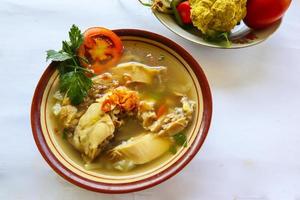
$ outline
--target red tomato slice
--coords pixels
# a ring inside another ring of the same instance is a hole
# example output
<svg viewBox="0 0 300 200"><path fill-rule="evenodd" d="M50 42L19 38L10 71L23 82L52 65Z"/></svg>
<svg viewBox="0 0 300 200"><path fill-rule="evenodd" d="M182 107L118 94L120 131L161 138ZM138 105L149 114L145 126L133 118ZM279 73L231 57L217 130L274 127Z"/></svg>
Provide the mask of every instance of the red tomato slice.
<svg viewBox="0 0 300 200"><path fill-rule="evenodd" d="M291 0L247 0L247 14L245 18L244 19L245 24L254 29L261 29L266 27L270 25L280 19L288 8L291 2Z"/></svg>
<svg viewBox="0 0 300 200"><path fill-rule="evenodd" d="M105 28L99 27L88 28L84 33L84 40L78 51L78 55L88 60L89 64L88 65L85 61L81 61L81 64L86 67L93 70L95 74L99 74L108 69L116 65L119 61L121 57L123 51L123 47L121 39L112 31Z"/></svg>

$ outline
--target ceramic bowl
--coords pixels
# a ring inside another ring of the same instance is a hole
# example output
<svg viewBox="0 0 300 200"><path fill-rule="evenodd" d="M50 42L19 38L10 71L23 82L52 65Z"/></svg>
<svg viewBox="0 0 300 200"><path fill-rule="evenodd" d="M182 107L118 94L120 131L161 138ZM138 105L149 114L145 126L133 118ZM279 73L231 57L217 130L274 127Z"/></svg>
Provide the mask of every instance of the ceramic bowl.
<svg viewBox="0 0 300 200"><path fill-rule="evenodd" d="M76 152L70 145L64 145L61 137L57 137L57 129L54 117L51 111L52 105L52 96L57 87L58 81L58 73L56 69L57 63L51 63L44 72L36 88L32 102L31 115L31 122L34 139L41 154L54 171L68 181L80 187L93 191L105 193L126 193L140 190L154 186L166 180L180 171L189 163L199 150L207 136L212 115L212 99L208 82L200 66L190 54L177 44L169 39L154 33L140 30L130 29L113 30L122 40L126 51L132 51L148 53L155 57L163 54L165 58L164 65L171 67L177 67L181 74L189 78L189 83L192 88L193 97L197 103L193 120L190 124L187 135L187 147L181 147L176 154L166 160L160 161L159 159L149 166L136 171L122 174L112 174L94 170L86 170L79 156L75 156Z"/></svg>

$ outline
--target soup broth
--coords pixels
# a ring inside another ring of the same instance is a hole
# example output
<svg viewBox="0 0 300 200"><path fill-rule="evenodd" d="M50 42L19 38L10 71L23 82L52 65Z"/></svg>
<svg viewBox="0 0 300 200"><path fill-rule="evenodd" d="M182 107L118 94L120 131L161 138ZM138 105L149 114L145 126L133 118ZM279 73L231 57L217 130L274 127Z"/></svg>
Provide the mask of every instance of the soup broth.
<svg viewBox="0 0 300 200"><path fill-rule="evenodd" d="M142 164L136 163L122 163L127 167L121 166L121 170L116 163L127 159L113 158L111 152L119 145L124 145L129 140L150 131L145 129L138 118L133 115L129 115L124 117L122 125L114 130L113 137L97 157L90 162L86 162L82 157L82 152L78 151L65 137L64 133L64 128L62 124L61 119L53 114L53 108L58 100L54 98L49 98L50 103L48 108L55 132L55 139L58 144L64 153L77 165L89 171L106 175L123 175L125 176L137 173L141 173L158 166L162 163L167 162L175 156L181 149L185 147L188 141L191 128L195 122L193 115L184 128L177 133L169 135L168 134L159 136L169 141L170 145L169 149L159 156L156 157L150 161ZM156 77L151 84L129 84L125 86L128 90L137 92L139 96L140 101L147 100L155 102L154 108L157 116L161 105L167 105L167 111L161 115L166 117L169 112L173 112L174 109L183 107L181 100L183 96L187 97L190 102L197 102L196 90L190 77L187 70L183 67L181 62L168 52L158 47L143 42L128 40L124 39L123 43L124 47L124 52L120 64L125 64L129 62L137 62L151 67L158 66L164 66L166 70L163 81ZM179 134L186 136L186 143L179 144L177 140L174 136ZM58 79L52 87L54 88L49 95L53 97L58 89ZM198 109L198 103L193 103L194 110ZM114 78L114 73L112 70L111 74ZM151 134L156 134L152 132Z"/></svg>

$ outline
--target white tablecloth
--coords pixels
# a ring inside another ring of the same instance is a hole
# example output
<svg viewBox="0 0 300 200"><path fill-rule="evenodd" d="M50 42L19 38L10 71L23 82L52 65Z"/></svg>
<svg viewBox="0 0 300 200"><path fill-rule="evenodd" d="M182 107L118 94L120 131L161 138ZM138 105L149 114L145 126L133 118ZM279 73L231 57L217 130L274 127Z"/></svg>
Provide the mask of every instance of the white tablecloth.
<svg viewBox="0 0 300 200"><path fill-rule="evenodd" d="M149 9L140 6L136 0L114 0L87 0L83 1L65 0L28 0L24 1L14 0L0 0L0 128L0 200L15 199L67 199L138 200L252 200L300 200L300 35L300 0L294 0L279 30L269 39L258 46L237 50L222 50L207 48L189 42L172 33L158 22ZM110 195L94 193L77 187L67 182L56 174L46 163L38 151L33 139L30 124L30 108L33 92L38 81L47 64L45 60L45 49L60 49L61 41L67 37L67 30L74 23L83 29L92 26L104 26L110 28L136 28L148 30L167 36L184 47L198 60L208 77L213 95L214 108L212 124L207 138L201 150L188 166L179 174L158 186L139 192L122 195Z"/></svg>

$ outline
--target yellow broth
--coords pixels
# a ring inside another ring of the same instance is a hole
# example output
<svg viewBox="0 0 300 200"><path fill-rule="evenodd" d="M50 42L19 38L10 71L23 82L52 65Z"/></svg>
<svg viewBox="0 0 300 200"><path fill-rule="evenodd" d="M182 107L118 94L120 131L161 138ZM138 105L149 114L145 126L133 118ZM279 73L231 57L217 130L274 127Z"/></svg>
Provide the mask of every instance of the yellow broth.
<svg viewBox="0 0 300 200"><path fill-rule="evenodd" d="M186 69L182 65L174 56L163 50L150 44L144 43L143 42L123 41L125 50L120 63L131 61L139 62L151 66L163 66L167 67L167 81L164 86L165 88L160 91L155 84L148 86L144 86L140 88L135 88L140 94L141 98L152 99L156 100L158 103L164 103L169 101L170 106L174 107L176 106L180 106L180 99L171 93L175 90L178 92L182 92L189 97L188 98L197 102L196 89ZM107 154L102 153L94 160L92 165L90 171L107 175L113 175L123 176L132 175L138 173L142 173L151 169L157 167L163 163L168 162L174 155L168 151L162 156L148 163L142 165L138 165L130 171L122 172L112 168L112 162L108 159ZM69 142L61 137L62 129L59 124L59 122L53 114L51 114L51 122L53 127L57 130L55 136L56 141L64 153L74 162L81 167L84 168L84 163L79 152L68 143ZM114 141L119 141L126 140L141 133L146 132L140 125L137 120L129 119L118 131L114 133L115 136ZM188 138L191 131L192 124L195 124L194 116L191 123L185 128L184 133L186 133ZM54 91L52 91L52 96L59 86L56 82ZM55 101L51 98L50 108L54 105ZM178 147L177 151L185 147ZM198 105L196 103L196 111Z"/></svg>

